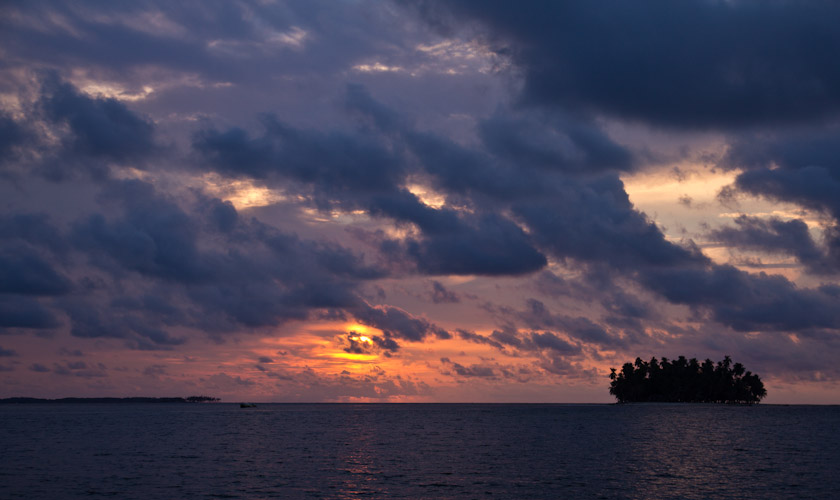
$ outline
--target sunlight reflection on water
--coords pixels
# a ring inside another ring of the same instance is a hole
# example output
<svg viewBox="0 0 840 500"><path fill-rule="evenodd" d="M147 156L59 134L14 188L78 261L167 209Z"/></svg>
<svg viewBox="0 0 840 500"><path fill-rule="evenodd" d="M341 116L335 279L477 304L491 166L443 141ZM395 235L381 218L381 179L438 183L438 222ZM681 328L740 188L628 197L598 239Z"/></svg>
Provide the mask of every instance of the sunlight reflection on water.
<svg viewBox="0 0 840 500"><path fill-rule="evenodd" d="M264 405L241 411L237 405L173 405L42 405L0 406L0 439L4 449L0 478L5 498L69 498L111 496L122 498L581 498L648 499L663 498L836 498L840 483L834 472L840 460L840 407L791 406L637 405Z"/></svg>

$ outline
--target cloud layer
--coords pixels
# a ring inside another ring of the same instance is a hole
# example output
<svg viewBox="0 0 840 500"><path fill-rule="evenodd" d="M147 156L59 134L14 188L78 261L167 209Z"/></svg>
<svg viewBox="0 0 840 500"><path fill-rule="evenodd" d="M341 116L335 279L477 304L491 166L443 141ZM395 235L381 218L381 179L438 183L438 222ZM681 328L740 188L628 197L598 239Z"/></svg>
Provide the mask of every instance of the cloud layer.
<svg viewBox="0 0 840 500"><path fill-rule="evenodd" d="M557 383L598 387L610 363L641 356L737 357L786 381L835 381L840 375L830 357L839 353L840 173L836 164L840 77L831 61L840 40L831 24L836 8L826 3L697 2L630 4L463 2L365 2L195 3L175 6L149 0L128 6L57 2L2 6L3 75L0 82L0 278L1 371L12 374L1 391L44 390L49 379L94 393L128 387L206 387L292 400L431 399L483 390L488 396L528 384L549 400ZM676 161L690 163L697 176L731 175L713 211L701 213L703 230L676 235L638 205L629 181L667 176ZM780 209L770 214L742 210L724 224L717 215L726 207L760 201ZM716 142L713 154L674 142L699 143L711 134Z"/></svg>

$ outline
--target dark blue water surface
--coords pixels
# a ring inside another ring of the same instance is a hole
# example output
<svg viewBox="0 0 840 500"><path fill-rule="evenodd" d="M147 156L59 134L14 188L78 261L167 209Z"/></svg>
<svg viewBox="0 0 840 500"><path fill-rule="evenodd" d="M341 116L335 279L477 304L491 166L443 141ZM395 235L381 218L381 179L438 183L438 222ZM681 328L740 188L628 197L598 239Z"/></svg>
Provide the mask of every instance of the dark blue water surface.
<svg viewBox="0 0 840 500"><path fill-rule="evenodd" d="M262 404L250 410L227 404L180 404L0 405L0 498L242 498L510 498L723 499L840 498L840 406L596 405L505 405L368 404L352 405Z"/></svg>

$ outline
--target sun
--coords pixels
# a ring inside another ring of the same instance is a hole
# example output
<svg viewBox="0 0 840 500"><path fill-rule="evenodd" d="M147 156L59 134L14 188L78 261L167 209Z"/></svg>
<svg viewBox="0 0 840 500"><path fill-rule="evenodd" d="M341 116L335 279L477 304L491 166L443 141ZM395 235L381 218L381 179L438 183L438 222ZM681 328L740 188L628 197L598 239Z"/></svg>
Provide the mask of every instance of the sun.
<svg viewBox="0 0 840 500"><path fill-rule="evenodd" d="M368 326L355 322L345 323L343 330L349 334L349 337L355 340L367 343L373 343L372 337L377 334L378 330Z"/></svg>

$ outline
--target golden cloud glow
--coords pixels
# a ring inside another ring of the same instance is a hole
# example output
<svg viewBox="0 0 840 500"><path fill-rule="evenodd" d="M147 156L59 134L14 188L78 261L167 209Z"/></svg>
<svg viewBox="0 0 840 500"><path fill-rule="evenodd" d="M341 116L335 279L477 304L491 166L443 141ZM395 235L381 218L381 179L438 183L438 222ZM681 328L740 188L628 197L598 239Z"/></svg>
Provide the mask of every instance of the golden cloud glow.
<svg viewBox="0 0 840 500"><path fill-rule="evenodd" d="M383 64L379 62L375 62L370 64L361 64L353 66L354 70L359 72L368 73L397 72L401 72L405 71L403 67L397 66L390 66Z"/></svg>
<svg viewBox="0 0 840 500"><path fill-rule="evenodd" d="M406 186L407 190L416 196L425 204L433 208L439 209L445 205L446 200L444 195L434 190L430 187L419 184L410 184Z"/></svg>
<svg viewBox="0 0 840 500"><path fill-rule="evenodd" d="M238 180L231 180L214 173L210 173L202 176L201 180L204 188L207 192L224 200L231 202L237 210L248 208L264 206L286 200L286 196L282 193L257 184L252 181L244 179Z"/></svg>

